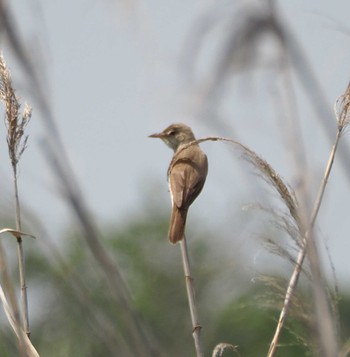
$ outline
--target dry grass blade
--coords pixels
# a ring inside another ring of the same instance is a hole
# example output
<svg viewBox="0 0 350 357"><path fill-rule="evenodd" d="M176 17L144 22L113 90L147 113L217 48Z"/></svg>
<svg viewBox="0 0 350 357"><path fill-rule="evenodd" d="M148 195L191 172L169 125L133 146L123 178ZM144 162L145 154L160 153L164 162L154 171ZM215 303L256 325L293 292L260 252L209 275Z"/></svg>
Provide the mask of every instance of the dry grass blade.
<svg viewBox="0 0 350 357"><path fill-rule="evenodd" d="M252 165L258 169L263 176L275 189L278 193L280 197L285 204L288 209L291 216L294 220L300 230L303 231L302 226L298 211L298 206L297 201L293 192L282 179L272 167L268 162L263 159L253 151L241 144L239 144L243 150L245 157Z"/></svg>
<svg viewBox="0 0 350 357"><path fill-rule="evenodd" d="M256 167L263 176L276 190L285 204L289 211L291 215L300 229L303 230L300 218L298 212L298 206L297 201L293 192L271 166L268 162L263 159L255 152L239 142L228 138L222 137L207 137L200 139L194 141L186 145L183 145L182 149L177 152L177 155L183 150L192 145L201 143L207 141L220 141L227 142L233 144L242 150L243 154L247 161L251 163L255 167Z"/></svg>
<svg viewBox="0 0 350 357"><path fill-rule="evenodd" d="M20 237L26 236L27 237L33 238L35 239L36 237L30 234L23 232L19 231L9 228L5 228L0 230L0 234L4 233L8 233L12 235L14 237L18 239Z"/></svg>
<svg viewBox="0 0 350 357"><path fill-rule="evenodd" d="M7 301L5 294L1 285L0 286L0 299L2 303L5 313L10 324L21 344L20 350L22 356L31 357L39 357L38 353L32 344L27 335L18 324L16 318L15 320L14 314L10 306Z"/></svg>
<svg viewBox="0 0 350 357"><path fill-rule="evenodd" d="M264 245L268 251L275 255L279 256L291 263L294 266L296 264L296 260L295 256L291 253L290 249L286 248L282 246L277 242L270 238L266 238L266 240L264 243ZM307 275L306 271L304 273Z"/></svg>

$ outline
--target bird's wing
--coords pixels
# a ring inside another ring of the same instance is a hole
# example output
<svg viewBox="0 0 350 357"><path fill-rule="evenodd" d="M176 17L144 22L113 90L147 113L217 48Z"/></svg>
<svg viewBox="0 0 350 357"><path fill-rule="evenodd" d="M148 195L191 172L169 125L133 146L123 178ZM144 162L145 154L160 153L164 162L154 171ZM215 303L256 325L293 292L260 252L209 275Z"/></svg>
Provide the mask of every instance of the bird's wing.
<svg viewBox="0 0 350 357"><path fill-rule="evenodd" d="M198 168L191 160L183 159L178 159L172 166L171 170L169 174L169 184L172 196L173 202L179 209L187 209L192 203L202 190L205 180L205 174L204 178L198 170Z"/></svg>

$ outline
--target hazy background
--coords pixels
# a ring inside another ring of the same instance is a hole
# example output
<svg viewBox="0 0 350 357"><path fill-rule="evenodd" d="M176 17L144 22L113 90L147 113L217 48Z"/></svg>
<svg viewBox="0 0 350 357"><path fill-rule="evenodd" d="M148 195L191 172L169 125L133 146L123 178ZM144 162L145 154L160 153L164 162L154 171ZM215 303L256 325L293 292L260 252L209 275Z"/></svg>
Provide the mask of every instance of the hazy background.
<svg viewBox="0 0 350 357"><path fill-rule="evenodd" d="M240 11L243 3L203 1L26 1L13 0L9 4L22 39L45 85L47 97L83 193L100 226L117 226L145 213L153 204L170 211L166 179L166 170L172 154L164 144L147 137L174 122L184 122L192 126L196 136L218 135L236 138L264 157L292 186L296 185L294 169L287 152L279 148L289 141L282 136L286 124L274 107L281 83L268 68L274 52L270 39L262 46L258 66L246 69L236 69L212 118L201 114L201 92L211 80L212 70L226 34L229 14ZM261 216L259 212L241 209L254 202L267 200L266 188L231 146L206 142L203 146L209 157L209 174L204 191L191 210L188 225L189 232L208 230L216 233L216 242L232 248L232 259L242 254L247 256L246 269L254 271L267 263L266 258L256 236ZM323 90L330 112L336 98L343 93L349 80L350 62L348 15L350 8L348 1L284 1L278 3L282 16L304 50L311 68ZM71 213L63 203L55 180L42 153L43 128L40 114L24 73L7 44L3 40L2 48L16 82L18 94L33 106L33 116L29 128L29 146L21 161L19 180L22 202L28 211L36 214L52 237L59 241L72 222ZM350 186L340 162L336 160L318 222L319 236L328 247L338 279L346 284L349 277L349 202ZM296 81L296 111L302 130L300 141L305 146L311 171L310 186L315 192L323 175L331 145L295 76L290 77ZM1 196L1 209L8 213L11 208L11 175L4 147L0 168L0 180L9 190ZM211 17L221 20L209 31L199 52L194 57L192 37L196 40L197 27ZM327 120L335 135L335 118L330 116ZM188 63L193 66L192 77L188 75ZM1 147L6 142L2 134ZM342 140L349 141L347 134ZM227 126L220 125L217 118Z"/></svg>

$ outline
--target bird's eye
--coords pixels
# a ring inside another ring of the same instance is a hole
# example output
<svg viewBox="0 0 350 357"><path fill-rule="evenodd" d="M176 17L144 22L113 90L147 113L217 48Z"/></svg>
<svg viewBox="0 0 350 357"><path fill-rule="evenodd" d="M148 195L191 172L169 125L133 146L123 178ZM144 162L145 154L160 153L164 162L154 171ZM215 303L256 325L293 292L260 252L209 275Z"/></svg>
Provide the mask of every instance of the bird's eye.
<svg viewBox="0 0 350 357"><path fill-rule="evenodd" d="M175 131L174 130L170 130L168 133L169 136L171 136L175 135Z"/></svg>

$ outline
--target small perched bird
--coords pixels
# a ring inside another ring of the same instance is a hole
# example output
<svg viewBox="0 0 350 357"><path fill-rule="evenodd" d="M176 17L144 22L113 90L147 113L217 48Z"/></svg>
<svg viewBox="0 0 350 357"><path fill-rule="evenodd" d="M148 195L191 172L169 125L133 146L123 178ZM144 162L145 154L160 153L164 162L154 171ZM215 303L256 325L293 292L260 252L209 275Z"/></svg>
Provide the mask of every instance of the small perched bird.
<svg viewBox="0 0 350 357"><path fill-rule="evenodd" d="M184 235L187 214L189 207L200 193L204 185L208 170L208 164L207 157L197 144L186 146L188 144L196 140L191 128L184 124L172 124L160 133L150 135L151 138L161 138L168 146L174 150L174 155L168 169L167 175L172 203L172 213L170 221L169 230L168 234L170 242L174 244L183 239Z"/></svg>

